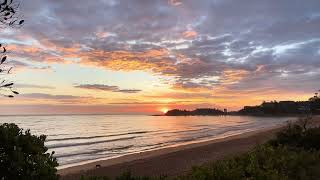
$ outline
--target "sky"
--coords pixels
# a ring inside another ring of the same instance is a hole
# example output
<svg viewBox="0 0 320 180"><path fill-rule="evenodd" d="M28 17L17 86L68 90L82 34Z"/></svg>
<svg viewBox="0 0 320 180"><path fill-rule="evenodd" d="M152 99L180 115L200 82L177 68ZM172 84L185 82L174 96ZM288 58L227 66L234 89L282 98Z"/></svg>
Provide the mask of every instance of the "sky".
<svg viewBox="0 0 320 180"><path fill-rule="evenodd" d="M15 83L15 89L21 93L14 98L0 98L0 114L75 114L79 113L90 114L100 113L121 114L157 114L173 108L190 109L207 107L225 108L236 111L246 105L259 105L262 101L281 100L307 100L320 86L320 0L314 0L240 0L97 0L93 1L83 0L26 0L21 2L20 12L26 23L20 28L6 28L0 30L1 40L7 47L10 62L6 65L14 67L13 72L8 78Z"/></svg>

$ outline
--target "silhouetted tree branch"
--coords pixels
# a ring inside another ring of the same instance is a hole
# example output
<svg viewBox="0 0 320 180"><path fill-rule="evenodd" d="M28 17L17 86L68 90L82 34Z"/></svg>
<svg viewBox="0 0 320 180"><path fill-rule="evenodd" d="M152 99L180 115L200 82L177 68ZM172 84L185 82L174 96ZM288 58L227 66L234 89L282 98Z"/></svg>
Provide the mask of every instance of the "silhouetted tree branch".
<svg viewBox="0 0 320 180"><path fill-rule="evenodd" d="M20 15L19 11L20 1L8 0L0 0L0 26L1 28L5 28L9 27L18 28L22 26L24 22L24 21ZM11 73L12 67L8 67L5 65L7 62L8 57L7 55L7 51L6 47L2 44L0 42L0 95L8 97L14 97L14 95L19 94L17 91L13 90L13 85L15 84L11 81L6 79L7 78L3 77Z"/></svg>

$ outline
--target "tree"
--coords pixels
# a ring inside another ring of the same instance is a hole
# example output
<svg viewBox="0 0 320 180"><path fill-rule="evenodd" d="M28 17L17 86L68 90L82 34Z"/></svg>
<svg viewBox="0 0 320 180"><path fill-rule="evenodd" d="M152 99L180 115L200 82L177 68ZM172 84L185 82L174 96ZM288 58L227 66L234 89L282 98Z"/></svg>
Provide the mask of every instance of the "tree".
<svg viewBox="0 0 320 180"><path fill-rule="evenodd" d="M319 93L315 93L315 95L309 99L311 112L314 114L320 114L320 98Z"/></svg>
<svg viewBox="0 0 320 180"><path fill-rule="evenodd" d="M19 15L18 11L20 3L12 0L0 0L0 26L1 28L12 27L16 27L14 28L20 27L23 25L24 21ZM7 51L6 47L2 44L0 42L0 94L7 97L14 97L15 94L19 94L17 91L13 90L13 87L14 83L2 77L10 73L12 69L12 67L6 67L5 64L7 61Z"/></svg>
<svg viewBox="0 0 320 180"><path fill-rule="evenodd" d="M45 135L36 136L31 134L29 129L25 131L14 124L8 124L6 123L0 126L0 179L3 180L45 180L57 180L59 175L56 175L58 163L55 157L53 157L54 152L50 153L46 153L48 149L45 147L44 143L46 139Z"/></svg>

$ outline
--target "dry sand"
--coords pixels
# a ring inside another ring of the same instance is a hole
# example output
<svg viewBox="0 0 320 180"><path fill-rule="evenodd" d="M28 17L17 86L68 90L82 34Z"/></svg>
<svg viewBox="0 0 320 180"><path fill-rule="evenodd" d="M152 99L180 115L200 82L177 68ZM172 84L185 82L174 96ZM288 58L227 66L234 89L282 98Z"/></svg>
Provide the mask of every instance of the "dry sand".
<svg viewBox="0 0 320 180"><path fill-rule="evenodd" d="M113 178L129 170L130 170L133 175L146 176L155 176L164 175L173 176L182 174L190 171L193 166L199 165L226 157L243 153L248 151L258 144L261 144L274 137L276 133L280 131L284 126L279 126L271 128L250 132L221 139L186 145L162 149L130 155L108 160L103 160L59 170L58 172L63 180L80 180L81 175L98 176L106 176ZM319 116L317 119L317 125L320 120ZM100 165L100 168L96 168L96 165Z"/></svg>

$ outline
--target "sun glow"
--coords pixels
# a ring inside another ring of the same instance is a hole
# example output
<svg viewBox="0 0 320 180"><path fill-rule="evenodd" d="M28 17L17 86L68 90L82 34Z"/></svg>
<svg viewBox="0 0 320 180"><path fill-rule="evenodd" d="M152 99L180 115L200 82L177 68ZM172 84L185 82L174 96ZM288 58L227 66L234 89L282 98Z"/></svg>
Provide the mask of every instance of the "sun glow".
<svg viewBox="0 0 320 180"><path fill-rule="evenodd" d="M167 113L169 109L167 108L161 108L160 111L165 114L166 113Z"/></svg>

